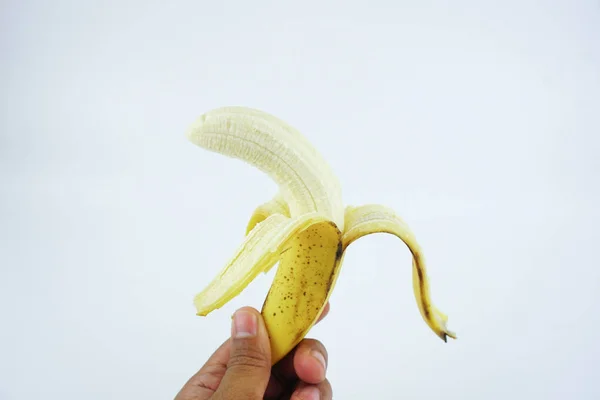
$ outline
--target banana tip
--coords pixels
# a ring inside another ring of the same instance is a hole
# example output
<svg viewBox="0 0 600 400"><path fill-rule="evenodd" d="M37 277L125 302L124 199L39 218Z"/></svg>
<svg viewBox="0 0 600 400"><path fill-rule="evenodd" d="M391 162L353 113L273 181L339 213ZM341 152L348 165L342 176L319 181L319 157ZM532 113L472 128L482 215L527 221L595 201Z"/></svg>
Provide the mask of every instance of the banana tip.
<svg viewBox="0 0 600 400"><path fill-rule="evenodd" d="M457 339L457 337L455 333L450 331L446 331L443 335L443 338L444 342L447 342L447 338L449 337L455 340Z"/></svg>
<svg viewBox="0 0 600 400"><path fill-rule="evenodd" d="M194 143L196 143L198 137L201 132L203 126L207 119L205 114L204 114L199 117L186 129L185 133L185 137L190 141Z"/></svg>
<svg viewBox="0 0 600 400"><path fill-rule="evenodd" d="M442 331L438 333L438 335L446 344L447 342L449 337L456 340L457 338L456 334L454 332L446 330L447 331Z"/></svg>

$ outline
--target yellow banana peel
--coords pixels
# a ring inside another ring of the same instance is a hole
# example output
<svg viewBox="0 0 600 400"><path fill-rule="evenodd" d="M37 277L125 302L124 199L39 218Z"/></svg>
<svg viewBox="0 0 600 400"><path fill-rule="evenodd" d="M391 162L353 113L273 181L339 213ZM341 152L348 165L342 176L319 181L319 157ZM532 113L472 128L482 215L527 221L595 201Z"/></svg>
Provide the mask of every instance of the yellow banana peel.
<svg viewBox="0 0 600 400"><path fill-rule="evenodd" d="M279 263L273 282L262 307L262 312L271 342L273 364L280 360L302 340L320 316L333 290L341 267L345 249L358 238L373 233L385 232L399 237L412 252L413 289L417 305L424 320L434 333L445 341L457 336L446 327L447 317L432 304L423 253L408 225L389 208L380 205L344 206L339 182L328 164L312 145L298 131L281 120L265 112L245 107L224 107L209 111L198 118L187 131L188 139L200 147L245 161L269 175L279 185L279 193L270 201L258 206L249 221L244 241L224 268L194 300L198 315L204 316L219 308L241 292L260 272L266 272Z"/></svg>

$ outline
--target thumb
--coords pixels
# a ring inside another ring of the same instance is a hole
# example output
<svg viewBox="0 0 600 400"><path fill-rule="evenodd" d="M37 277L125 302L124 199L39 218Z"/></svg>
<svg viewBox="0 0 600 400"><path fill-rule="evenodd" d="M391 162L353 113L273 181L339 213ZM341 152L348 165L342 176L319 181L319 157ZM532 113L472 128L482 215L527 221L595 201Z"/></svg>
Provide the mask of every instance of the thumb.
<svg viewBox="0 0 600 400"><path fill-rule="evenodd" d="M232 321L230 355L225 374L213 398L226 400L241 399L263 399L269 380L271 371L271 354L268 334L261 314L255 309L248 307L244 307L235 312Z"/></svg>

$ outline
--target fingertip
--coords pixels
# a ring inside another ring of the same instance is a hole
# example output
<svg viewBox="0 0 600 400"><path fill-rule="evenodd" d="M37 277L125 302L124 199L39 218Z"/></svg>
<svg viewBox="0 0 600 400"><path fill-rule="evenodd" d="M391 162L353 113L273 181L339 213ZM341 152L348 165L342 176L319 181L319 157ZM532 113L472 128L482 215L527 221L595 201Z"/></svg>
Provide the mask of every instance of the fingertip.
<svg viewBox="0 0 600 400"><path fill-rule="evenodd" d="M237 313L244 312L255 314L260 316L260 312L256 309L254 307L248 306L244 306L236 310L232 316L233 319Z"/></svg>
<svg viewBox="0 0 600 400"><path fill-rule="evenodd" d="M296 389L292 396L290 400L321 400L321 395L319 389L315 386L308 386L303 385Z"/></svg>
<svg viewBox="0 0 600 400"><path fill-rule="evenodd" d="M259 327L258 317L256 313L251 309L242 308L234 313L231 329L231 335L233 339L240 339L253 338L257 336Z"/></svg>
<svg viewBox="0 0 600 400"><path fill-rule="evenodd" d="M306 382L300 382L295 389L290 399L291 400L332 400L333 396L332 386L328 380L324 380L324 381L314 385L305 383Z"/></svg>
<svg viewBox="0 0 600 400"><path fill-rule="evenodd" d="M319 364L323 371L323 375L325 374L327 366L327 361L326 361L324 356L320 351L316 350L311 350L310 354Z"/></svg>
<svg viewBox="0 0 600 400"><path fill-rule="evenodd" d="M299 379L307 383L316 384L325 380L326 372L326 360L323 354L317 350L305 349L302 351L298 351L294 358L294 367Z"/></svg>
<svg viewBox="0 0 600 400"><path fill-rule="evenodd" d="M235 339L238 333L242 333L239 338L248 337L263 336L267 335L266 329L262 315L258 310L252 307L246 306L236 310L232 316L232 337Z"/></svg>

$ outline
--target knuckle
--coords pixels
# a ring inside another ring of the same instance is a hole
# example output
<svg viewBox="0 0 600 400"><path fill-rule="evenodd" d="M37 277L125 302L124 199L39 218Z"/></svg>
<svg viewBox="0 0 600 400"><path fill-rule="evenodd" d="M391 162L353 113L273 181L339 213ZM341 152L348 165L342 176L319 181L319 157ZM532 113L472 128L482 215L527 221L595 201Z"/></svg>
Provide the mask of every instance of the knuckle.
<svg viewBox="0 0 600 400"><path fill-rule="evenodd" d="M229 387L227 388L219 389L209 400L231 400L235 399L254 400L262 400L264 395L258 390L250 390L246 389L241 391L236 388ZM197 400L201 398L194 398L194 400Z"/></svg>
<svg viewBox="0 0 600 400"><path fill-rule="evenodd" d="M252 369L259 368L263 369L271 367L270 363L270 359L267 359L266 355L258 349L248 348L244 348L243 350L239 351L232 355L228 363L228 368L241 369Z"/></svg>
<svg viewBox="0 0 600 400"><path fill-rule="evenodd" d="M312 389L316 389L319 393L319 399L324 400L332 400L333 396L333 392L329 380L325 380L315 385L311 385L301 382L290 398L290 400L306 400L309 398L313 399L314 393ZM310 391L310 395L307 389L307 387Z"/></svg>
<svg viewBox="0 0 600 400"><path fill-rule="evenodd" d="M212 392L216 391L222 378L224 371L222 367L210 365L206 367L204 371L195 376L192 382L193 385L203 388Z"/></svg>
<svg viewBox="0 0 600 400"><path fill-rule="evenodd" d="M256 389L245 389L241 391L236 388L226 388L220 392L220 388L209 400L232 400L236 399L253 400L262 400L264 397L260 390Z"/></svg>

